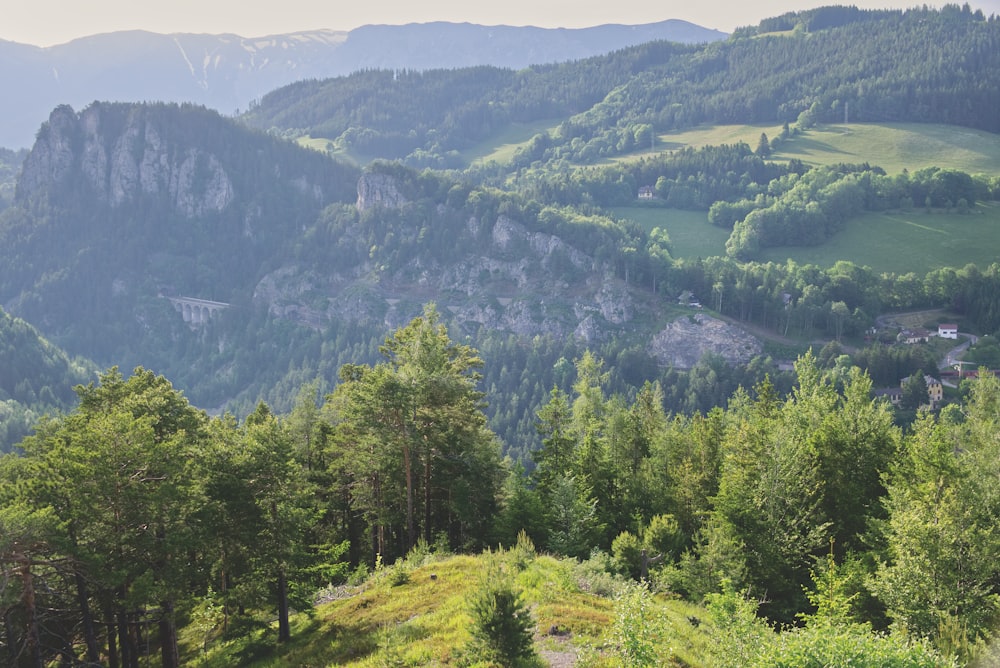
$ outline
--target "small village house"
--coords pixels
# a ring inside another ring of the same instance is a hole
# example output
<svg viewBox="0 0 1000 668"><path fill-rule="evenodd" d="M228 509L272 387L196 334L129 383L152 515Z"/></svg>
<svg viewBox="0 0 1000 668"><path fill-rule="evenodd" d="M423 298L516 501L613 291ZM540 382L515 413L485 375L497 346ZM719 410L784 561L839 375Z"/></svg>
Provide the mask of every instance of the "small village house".
<svg viewBox="0 0 1000 668"><path fill-rule="evenodd" d="M958 339L958 326L955 324L939 324L938 329L938 337L948 339Z"/></svg>

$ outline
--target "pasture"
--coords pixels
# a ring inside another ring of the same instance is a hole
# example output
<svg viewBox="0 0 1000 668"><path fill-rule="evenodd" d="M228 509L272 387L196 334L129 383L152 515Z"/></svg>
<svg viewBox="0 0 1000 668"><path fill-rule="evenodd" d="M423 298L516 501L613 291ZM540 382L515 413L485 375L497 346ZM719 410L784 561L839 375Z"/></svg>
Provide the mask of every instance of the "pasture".
<svg viewBox="0 0 1000 668"><path fill-rule="evenodd" d="M889 174L901 173L904 168L912 172L927 167L951 168L973 174L1000 174L1000 135L962 127L936 124L887 123L883 124L859 124L822 126L794 136L780 146L773 157L777 159L799 159L811 166L840 163L867 163L881 167Z"/></svg>
<svg viewBox="0 0 1000 668"><path fill-rule="evenodd" d="M870 212L848 221L844 229L825 244L813 247L780 247L764 249L757 260L782 262L789 258L799 263L829 267L839 260L845 260L883 272L924 274L940 267L962 267L971 262L983 268L1000 260L1000 203L979 204L970 214L925 212L921 209L910 212ZM708 224L706 213L639 207L623 207L612 210L615 216L632 220L648 230L658 226L668 231L675 257L691 258L724 255L728 231Z"/></svg>
<svg viewBox="0 0 1000 668"><path fill-rule="evenodd" d="M462 159L469 165L484 164L495 162L502 164L510 162L519 148L527 144L536 134L549 132L555 129L559 123L558 118L527 123L512 123L502 132L461 152Z"/></svg>
<svg viewBox="0 0 1000 668"><path fill-rule="evenodd" d="M1000 174L1000 135L956 126L935 124L899 123L859 124L819 126L792 136L777 148L771 158L775 160L798 159L811 166L844 163L867 163L880 167L890 174L900 173L904 169L914 171L927 167L953 168L973 174ZM659 134L655 151L645 150L618 157L604 164L625 163L666 151L744 142L755 149L762 132L772 139L781 133L781 125L721 125L700 127L680 132Z"/></svg>

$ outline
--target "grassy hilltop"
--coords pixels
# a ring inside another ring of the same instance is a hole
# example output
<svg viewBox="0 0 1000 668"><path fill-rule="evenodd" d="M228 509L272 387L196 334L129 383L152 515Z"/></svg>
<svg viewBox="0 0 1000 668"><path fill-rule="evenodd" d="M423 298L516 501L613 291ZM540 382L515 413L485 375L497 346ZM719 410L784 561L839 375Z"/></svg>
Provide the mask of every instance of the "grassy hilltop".
<svg viewBox="0 0 1000 668"><path fill-rule="evenodd" d="M276 647L262 639L274 633L264 628L228 642L218 638L219 627L193 624L186 630L187 649L195 666L210 668L244 665L258 668L285 666L428 666L476 664L476 651L469 648L472 620L469 602L491 566L513 575L514 584L532 615L534 658L524 661L524 666L571 665L608 666L615 664L616 604L614 598L624 581L597 570L589 563L513 551L473 556L412 555L406 560L377 572L362 585L338 588L310 615L300 614L293 620L293 642ZM681 601L649 596L646 617L659 619L667 634L660 639L659 656L673 665L700 666L708 643L704 609Z"/></svg>

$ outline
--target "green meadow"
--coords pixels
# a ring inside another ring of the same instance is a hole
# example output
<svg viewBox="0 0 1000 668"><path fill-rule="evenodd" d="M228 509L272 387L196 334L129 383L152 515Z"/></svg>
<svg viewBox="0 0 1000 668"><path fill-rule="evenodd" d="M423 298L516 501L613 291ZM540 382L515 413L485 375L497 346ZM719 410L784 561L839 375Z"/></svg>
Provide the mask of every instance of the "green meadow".
<svg viewBox="0 0 1000 668"><path fill-rule="evenodd" d="M1000 135L961 127L939 124L887 123L883 124L855 124L820 126L793 136L778 147L772 158L778 160L798 159L812 166L841 163L866 163L883 168L887 173L894 174L906 169L912 171L931 166L957 169L973 174L982 173L993 174L1000 173ZM772 139L781 132L781 126L767 125L721 125L695 128L681 132L660 134L655 151L641 151L617 158L615 162L627 162L667 150L676 150L687 147L697 148L743 142L755 148L762 132Z"/></svg>
<svg viewBox="0 0 1000 668"><path fill-rule="evenodd" d="M971 214L910 212L869 213L849 221L845 229L822 246L794 248L788 247L767 249L761 255L762 260L783 261L790 257L797 262L829 266L841 259L868 266L880 272L915 273L921 275L941 267L959 268L971 263L983 268L1000 260L1000 204L993 202L979 206Z"/></svg>
<svg viewBox="0 0 1000 668"><path fill-rule="evenodd" d="M691 258L725 255L725 243L729 236L729 231L709 224L706 212L663 208L641 207L617 207L611 210L615 217L634 221L648 231L656 227L666 230L670 238L673 255L678 258Z"/></svg>
<svg viewBox="0 0 1000 668"><path fill-rule="evenodd" d="M848 222L844 230L822 246L770 248L761 253L760 260L782 262L791 257L797 262L829 266L842 259L880 271L922 274L943 266L961 267L971 262L983 267L1000 260L1000 204L993 202L979 205L969 214L929 212L917 208L910 212L867 213ZM889 174L929 167L952 168L975 174L1000 174L1000 135L946 125L900 124L857 124L819 127L791 137L774 153L774 159L799 159L810 165L865 162L884 168ZM648 230L658 226L668 231L675 256L691 258L724 254L728 231L709 225L706 213L641 207L614 208L615 216L631 219ZM773 137L781 128L754 125L704 127L660 136L661 148L701 147L743 141L754 147L762 131Z"/></svg>
<svg viewBox="0 0 1000 668"><path fill-rule="evenodd" d="M889 174L932 166L957 169L971 173L1000 174L1000 135L951 125L906 123L858 124L819 126L791 137L776 150L772 157L777 160L798 159L809 165L845 163L866 163L883 168ZM703 126L679 132L659 134L655 149L639 151L607 160L603 164L626 163L666 151L743 142L755 148L762 132L772 139L781 132L780 124ZM509 163L517 150L528 143L535 134L553 131L558 124L558 118L533 122L511 124L502 132L461 152L462 159L468 164ZM330 148L330 139L305 136L297 140L299 144L325 152ZM335 152L340 158L361 164L371 161L372 157Z"/></svg>
<svg viewBox="0 0 1000 668"><path fill-rule="evenodd" d="M819 165L841 163L868 163L881 167L889 174L901 173L904 169L911 171L933 166L960 170L972 174L1000 174L1000 135L961 127L935 124L896 123L892 124L859 124L823 126L792 137L775 152L774 157L780 159L797 158L810 165Z"/></svg>
<svg viewBox="0 0 1000 668"><path fill-rule="evenodd" d="M869 213L851 220L839 234L822 246L770 248L761 253L759 260L781 262L790 258L801 264L807 263L827 267L839 260L847 260L883 272L924 274L937 268L949 266L959 268L971 263L984 267L1000 260L1000 203L979 204L970 214L926 212L917 209L911 212ZM706 213L639 207L626 207L613 209L614 216L633 220L648 230L658 226L668 231L675 257L691 258L724 255L728 231L708 224Z"/></svg>
<svg viewBox="0 0 1000 668"><path fill-rule="evenodd" d="M479 555L409 558L374 574L361 586L340 588L308 615L300 613L292 618L292 641L275 646L273 624L262 623L249 633L226 638L217 624L191 624L182 631L182 647L188 664L202 668L228 668L235 665L265 668L288 666L338 666L368 668L387 666L494 666L500 664L475 661L468 648L471 635L470 595L482 582L490 561L509 573L532 615L535 655L516 664L525 668L542 668L549 665L586 665L592 668L608 668L623 665L614 648L615 595L624 581L578 562L539 555L515 555L509 551ZM649 596L643 622L659 626L658 665L699 667L708 665L710 623L698 623L709 618L704 608L665 596Z"/></svg>
<svg viewBox="0 0 1000 668"><path fill-rule="evenodd" d="M550 132L559 124L559 120L550 119L526 123L512 123L502 132L461 152L461 156L466 163L472 165L494 162L502 164L510 162L517 150L528 143L536 134Z"/></svg>

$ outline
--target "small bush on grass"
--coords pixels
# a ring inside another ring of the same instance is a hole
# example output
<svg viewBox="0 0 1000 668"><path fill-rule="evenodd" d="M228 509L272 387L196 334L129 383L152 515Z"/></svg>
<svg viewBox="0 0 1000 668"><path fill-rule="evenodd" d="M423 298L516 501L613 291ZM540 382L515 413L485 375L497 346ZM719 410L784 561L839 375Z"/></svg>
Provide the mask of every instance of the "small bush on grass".
<svg viewBox="0 0 1000 668"><path fill-rule="evenodd" d="M504 666L515 666L519 660L534 656L533 639L533 619L512 576L501 563L494 559L485 570L478 585L469 597L469 609L472 619L471 631L473 638L465 650L468 656L478 662L486 662Z"/></svg>
<svg viewBox="0 0 1000 668"><path fill-rule="evenodd" d="M654 609L652 596L646 583L625 583L619 592L615 602L615 615L613 631L614 650L624 668L662 666L673 660L672 650L666 641L667 635L664 626L664 620L660 613Z"/></svg>
<svg viewBox="0 0 1000 668"><path fill-rule="evenodd" d="M616 574L612 556L595 548L587 560L576 564L573 571L577 586L581 591L605 598L612 598L618 591L624 581L622 577Z"/></svg>

